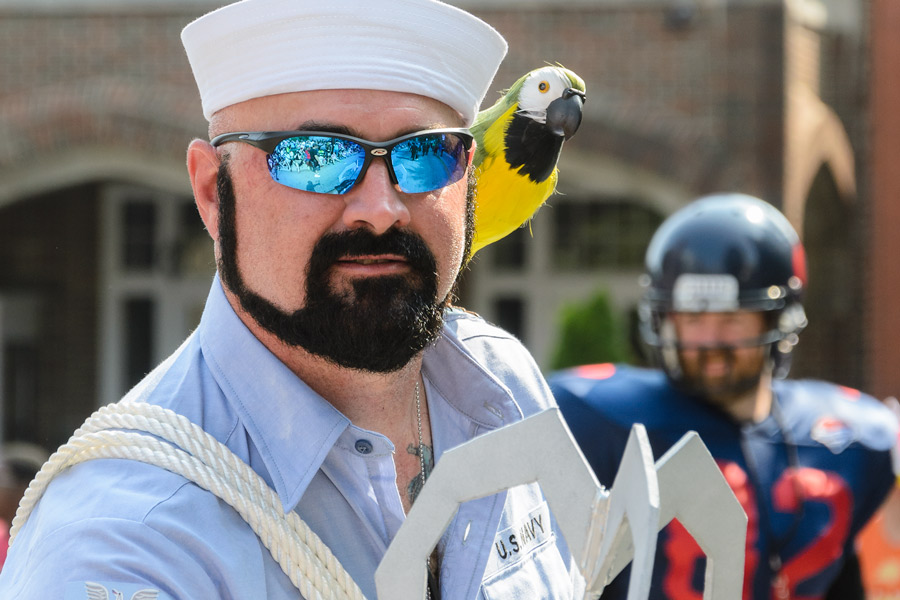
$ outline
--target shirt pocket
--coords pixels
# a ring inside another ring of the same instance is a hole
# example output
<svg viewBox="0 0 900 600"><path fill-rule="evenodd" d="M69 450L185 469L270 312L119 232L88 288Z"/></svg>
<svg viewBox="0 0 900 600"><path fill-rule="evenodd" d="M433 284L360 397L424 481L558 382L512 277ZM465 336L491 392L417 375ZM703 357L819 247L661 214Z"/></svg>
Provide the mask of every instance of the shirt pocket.
<svg viewBox="0 0 900 600"><path fill-rule="evenodd" d="M529 550L496 572L486 577L482 584L482 594L486 600L571 600L573 596L572 584L568 570L555 543L555 535L551 534L547 540Z"/></svg>

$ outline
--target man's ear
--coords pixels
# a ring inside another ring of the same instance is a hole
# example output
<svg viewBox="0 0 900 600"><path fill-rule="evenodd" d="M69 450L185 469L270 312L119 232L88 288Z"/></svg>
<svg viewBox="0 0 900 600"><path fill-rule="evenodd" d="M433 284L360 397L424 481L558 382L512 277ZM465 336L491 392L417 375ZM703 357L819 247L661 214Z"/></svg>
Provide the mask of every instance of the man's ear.
<svg viewBox="0 0 900 600"><path fill-rule="evenodd" d="M189 146L187 153L187 166L196 205L207 230L214 241L218 242L218 215L219 207L217 185L217 178L220 162L218 155L214 147L204 140L194 139Z"/></svg>

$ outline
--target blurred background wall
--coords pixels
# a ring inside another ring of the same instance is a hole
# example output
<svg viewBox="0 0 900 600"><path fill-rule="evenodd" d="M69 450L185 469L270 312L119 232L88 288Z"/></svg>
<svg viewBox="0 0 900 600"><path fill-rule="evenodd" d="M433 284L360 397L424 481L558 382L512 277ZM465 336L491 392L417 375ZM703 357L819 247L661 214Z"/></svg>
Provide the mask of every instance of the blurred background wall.
<svg viewBox="0 0 900 600"><path fill-rule="evenodd" d="M806 301L810 324L798 346L793 375L820 377L883 395L900 394L899 312L894 308L900 274L893 257L900 255L897 152L900 64L898 3L888 0L459 0L454 2L490 22L510 41L510 51L485 105L523 73L548 62L560 62L586 79L588 95L582 129L564 148L558 192L527 227L479 253L461 288L460 303L519 335L545 369L553 368L563 308L602 296L629 341L645 244L665 216L700 194L735 190L760 196L782 209L802 235L810 258L810 286ZM198 321L214 269L212 247L193 206L184 161L187 143L207 134L199 100L179 38L180 29L193 18L224 3L199 0L0 0L0 403L0 440L24 440L55 448L96 406L115 400L179 344Z"/></svg>

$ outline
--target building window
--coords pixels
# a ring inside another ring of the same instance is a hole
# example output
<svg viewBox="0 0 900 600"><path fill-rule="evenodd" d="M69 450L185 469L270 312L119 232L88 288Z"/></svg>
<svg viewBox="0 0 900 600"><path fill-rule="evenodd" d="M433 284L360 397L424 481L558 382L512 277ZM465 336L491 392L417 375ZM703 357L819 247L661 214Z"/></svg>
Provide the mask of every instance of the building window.
<svg viewBox="0 0 900 600"><path fill-rule="evenodd" d="M180 344L198 323L215 269L212 241L204 228L191 197L128 184L108 184L104 190L101 230L105 233L101 255L100 309L101 321L100 373L101 404L116 401Z"/></svg>
<svg viewBox="0 0 900 600"><path fill-rule="evenodd" d="M589 270L599 268L610 268L615 269L641 267L651 237L663 220L663 216L631 199L620 198L589 202L558 200L553 209L555 241L553 252L553 265L564 270Z"/></svg>
<svg viewBox="0 0 900 600"><path fill-rule="evenodd" d="M157 209L152 201L129 200L123 204L121 215L123 223L122 249L123 267L128 270L149 271L154 268L156 261Z"/></svg>
<svg viewBox="0 0 900 600"><path fill-rule="evenodd" d="M515 336L519 339L525 339L525 303L520 296L508 296L495 299L493 309L496 316L497 325Z"/></svg>
<svg viewBox="0 0 900 600"><path fill-rule="evenodd" d="M493 266L499 270L510 271L520 271L524 269L526 265L526 249L525 245L529 236L529 225L518 228L502 239L497 241L492 244L493 248L492 260Z"/></svg>
<svg viewBox="0 0 900 600"><path fill-rule="evenodd" d="M1 380L3 384L2 408L3 414L3 440L40 441L36 427L39 403L38 389L39 385L39 354L37 344L13 343L3 348L3 371Z"/></svg>
<svg viewBox="0 0 900 600"><path fill-rule="evenodd" d="M123 365L125 381L130 385L138 382L154 367L154 315L156 308L155 303L152 298L129 298L124 300L125 329L124 334L125 339L123 344L126 354L126 358Z"/></svg>

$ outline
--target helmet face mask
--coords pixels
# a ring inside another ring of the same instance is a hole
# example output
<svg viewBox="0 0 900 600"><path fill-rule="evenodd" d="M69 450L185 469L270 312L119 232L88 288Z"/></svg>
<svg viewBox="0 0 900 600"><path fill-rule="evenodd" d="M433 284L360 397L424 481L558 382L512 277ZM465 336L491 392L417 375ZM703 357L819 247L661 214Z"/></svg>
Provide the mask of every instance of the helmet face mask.
<svg viewBox="0 0 900 600"><path fill-rule="evenodd" d="M770 371L776 376L786 376L791 352L807 320L800 300L806 277L805 258L799 238L784 216L770 205L754 197L737 194L720 194L699 199L671 215L653 236L646 257L646 274L641 278L645 291L639 309L642 336L672 381L696 395L728 397L752 390L765 372ZM682 339L675 322L678 315L724 315L745 312L763 313L759 335L748 335L745 339L711 340L704 344L688 343ZM703 363L708 360L719 361L721 369L731 370L730 383L719 389L706 377L697 377L698 370L707 370ZM742 363L759 365L744 373Z"/></svg>
<svg viewBox="0 0 900 600"><path fill-rule="evenodd" d="M674 312L662 317L658 351L666 372L675 385L689 394L703 398L711 403L725 406L756 388L764 375L772 371L772 362L770 351L772 332L770 327L771 313L744 310L731 312Z"/></svg>

